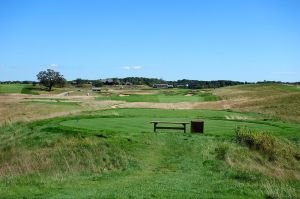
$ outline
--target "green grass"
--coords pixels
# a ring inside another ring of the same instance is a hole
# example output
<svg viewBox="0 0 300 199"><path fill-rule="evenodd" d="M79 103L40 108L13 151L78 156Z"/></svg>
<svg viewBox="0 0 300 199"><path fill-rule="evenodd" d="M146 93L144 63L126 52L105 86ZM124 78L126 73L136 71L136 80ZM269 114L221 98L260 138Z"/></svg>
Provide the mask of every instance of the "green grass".
<svg viewBox="0 0 300 199"><path fill-rule="evenodd" d="M281 168L279 162L270 162L260 153L240 144L235 141L235 132L236 126L246 126L257 131L266 130L279 139L289 140L291 146L299 145L299 137L300 125L291 123L267 120L264 115L252 113L242 113L226 111L196 110L125 109L124 109L115 109L87 113L80 116L57 118L25 124L9 125L0 129L0 196L4 198L297 198L299 195L300 181L291 176L274 176L271 171L277 166L283 173L299 172L299 162L295 161L295 165L288 164ZM161 130L157 133L153 133L151 120L172 121L189 121L193 119L203 119L205 123L205 134L182 133L181 131Z"/></svg>
<svg viewBox="0 0 300 199"><path fill-rule="evenodd" d="M39 93L35 92L32 90L33 88L31 84L0 84L0 94L8 93L12 93L27 94L37 94Z"/></svg>
<svg viewBox="0 0 300 199"><path fill-rule="evenodd" d="M188 102L197 102L212 101L216 101L220 99L219 97L215 96L210 93L202 93L192 94L192 96L186 96L187 93L162 93L158 94L148 94L144 95L140 94L131 94L128 96L113 95L107 96L101 96L96 98L99 100L120 100L130 102L156 102L167 103Z"/></svg>
<svg viewBox="0 0 300 199"><path fill-rule="evenodd" d="M193 118L163 117L163 119L160 117L153 118L145 117L140 117L133 118L117 118L95 118L89 119L71 120L60 123L65 126L95 130L107 131L122 132L124 133L129 132L133 132L137 131L142 132L152 132L154 127L150 124L151 118L152 120L175 121L180 121L190 122ZM216 119L205 119L205 131L206 135L217 136L229 136L233 134L234 130L237 125L246 125L251 128L264 130L268 131L272 131L274 134L279 135L284 131L284 126L272 126L267 123L263 123L259 124L252 122L240 121L242 122L232 121L227 121ZM285 136L286 136L292 133L290 131L286 131ZM300 130L300 128L296 128L295 130ZM131 123L134 122L134 124ZM189 132L189 126L188 129Z"/></svg>

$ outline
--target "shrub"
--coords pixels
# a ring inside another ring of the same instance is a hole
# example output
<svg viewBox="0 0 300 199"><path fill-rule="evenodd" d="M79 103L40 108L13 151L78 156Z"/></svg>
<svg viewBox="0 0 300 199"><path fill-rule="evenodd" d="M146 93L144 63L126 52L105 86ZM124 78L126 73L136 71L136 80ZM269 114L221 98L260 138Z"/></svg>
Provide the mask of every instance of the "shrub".
<svg viewBox="0 0 300 199"><path fill-rule="evenodd" d="M281 140L271 135L267 132L264 132L250 129L246 127L237 127L235 130L235 138L237 142L248 147L249 148L258 151L262 154L267 156L270 161L274 161L279 159L280 158L288 159L292 160L296 159L297 155L297 153L293 146L288 142L284 140Z"/></svg>

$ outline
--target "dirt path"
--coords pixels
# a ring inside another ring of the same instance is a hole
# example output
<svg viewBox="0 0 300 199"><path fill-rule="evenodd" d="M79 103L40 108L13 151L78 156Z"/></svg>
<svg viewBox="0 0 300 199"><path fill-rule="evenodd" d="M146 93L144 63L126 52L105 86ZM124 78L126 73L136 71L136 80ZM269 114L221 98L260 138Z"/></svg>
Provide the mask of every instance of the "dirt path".
<svg viewBox="0 0 300 199"><path fill-rule="evenodd" d="M70 92L71 93L75 91L71 91L67 92L64 92L56 95L59 96L69 96Z"/></svg>

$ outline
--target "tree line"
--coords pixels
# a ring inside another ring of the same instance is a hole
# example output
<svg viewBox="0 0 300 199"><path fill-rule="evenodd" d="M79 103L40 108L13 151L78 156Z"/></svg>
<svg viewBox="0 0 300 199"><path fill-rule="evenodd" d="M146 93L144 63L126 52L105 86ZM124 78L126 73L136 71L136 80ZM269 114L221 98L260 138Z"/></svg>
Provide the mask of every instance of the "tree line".
<svg viewBox="0 0 300 199"><path fill-rule="evenodd" d="M34 85L39 84L45 86L50 92L53 86L63 87L67 84L73 85L77 87L81 87L85 85L91 85L96 87L100 87L104 85L143 85L152 86L156 84L166 84L171 85L174 87L178 87L194 89L215 88L230 86L245 84L272 84L276 83L287 84L295 84L299 85L300 82L296 82L290 83L291 82L271 81L245 82L238 81L224 80L214 80L210 81L192 80L185 79L174 81L168 81L158 78L135 77L117 78L112 78L93 80L77 78L77 79L71 81L67 81L60 73L55 71L51 69L47 69L47 70L39 72L37 75L37 81L0 81L0 84L32 84Z"/></svg>

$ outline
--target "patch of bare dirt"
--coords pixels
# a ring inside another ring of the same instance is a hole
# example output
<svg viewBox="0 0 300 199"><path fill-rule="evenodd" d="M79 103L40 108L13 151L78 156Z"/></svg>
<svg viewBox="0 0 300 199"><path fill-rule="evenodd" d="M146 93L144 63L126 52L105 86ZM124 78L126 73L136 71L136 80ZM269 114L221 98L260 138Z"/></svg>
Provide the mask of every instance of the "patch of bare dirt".
<svg viewBox="0 0 300 199"><path fill-rule="evenodd" d="M244 116L230 115L226 115L225 118L228 120L252 120L255 119L250 117Z"/></svg>
<svg viewBox="0 0 300 199"><path fill-rule="evenodd" d="M67 91L69 92L65 92L58 94L56 95L58 96L69 96L71 92L72 93L74 91Z"/></svg>
<svg viewBox="0 0 300 199"><path fill-rule="evenodd" d="M223 107L222 103L218 102L219 103L213 102L196 102L192 103L190 102L170 103L162 103L144 102L134 102L130 103L123 103L118 106L121 108L149 108L168 109L212 109L216 110L223 109Z"/></svg>

